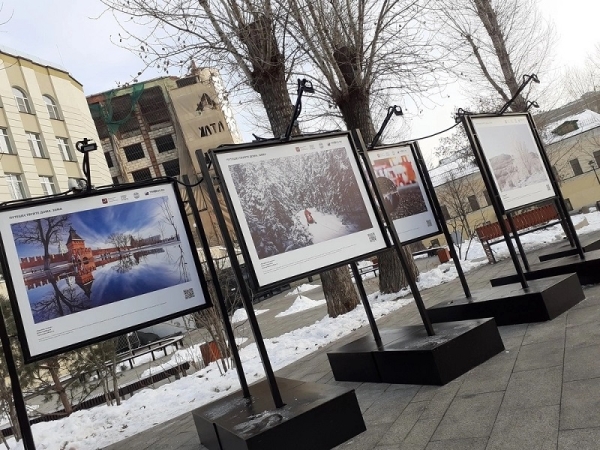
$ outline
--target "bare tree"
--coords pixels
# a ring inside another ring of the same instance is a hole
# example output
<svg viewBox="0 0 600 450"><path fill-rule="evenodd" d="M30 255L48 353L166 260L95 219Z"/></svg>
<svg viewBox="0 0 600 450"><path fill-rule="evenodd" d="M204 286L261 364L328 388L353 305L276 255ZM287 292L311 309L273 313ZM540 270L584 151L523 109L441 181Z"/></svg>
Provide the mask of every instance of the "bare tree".
<svg viewBox="0 0 600 450"><path fill-rule="evenodd" d="M128 236L123 233L114 232L108 235L106 239L106 243L111 244L118 250L119 254L121 254L121 251L126 249L129 243Z"/></svg>
<svg viewBox="0 0 600 450"><path fill-rule="evenodd" d="M68 214L40 219L36 219L29 221L18 223L13 225L13 235L16 242L35 246L40 245L42 246L44 258L44 270L50 270L50 245L59 241L62 235L70 224Z"/></svg>
<svg viewBox="0 0 600 450"><path fill-rule="evenodd" d="M441 0L430 4L443 23L441 46L452 54L454 72L464 83L474 100L481 98L497 98L504 104L516 94L521 84L523 75L534 73L540 75L546 73L551 61L551 54L555 39L554 27L542 18L535 0L508 0L504 1L480 0ZM530 93L530 86L515 98L511 107L512 111L525 111Z"/></svg>
<svg viewBox="0 0 600 450"><path fill-rule="evenodd" d="M268 117L273 135L277 137L283 136L292 119L293 109L288 91L287 80L289 68L294 66L296 55L286 53L285 30L277 26L277 18L281 11L269 0L254 3L243 0L219 0L212 2L205 0L103 0L104 4L119 14L123 21L134 20L144 22L148 31L145 36L136 36L125 31L127 27L123 25L123 32L134 44L142 58L151 66L169 67L174 61L183 66L192 60L208 67L217 67L250 88L259 96ZM358 298L346 266L320 274L331 314L341 314L354 309L358 303ZM299 132L298 128L294 127L294 133Z"/></svg>

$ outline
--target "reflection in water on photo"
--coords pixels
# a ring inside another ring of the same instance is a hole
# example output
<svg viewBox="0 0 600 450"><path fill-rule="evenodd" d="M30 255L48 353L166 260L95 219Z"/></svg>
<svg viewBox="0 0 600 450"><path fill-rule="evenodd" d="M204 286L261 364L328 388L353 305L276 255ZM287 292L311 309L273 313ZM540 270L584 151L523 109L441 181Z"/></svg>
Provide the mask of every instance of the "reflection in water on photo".
<svg viewBox="0 0 600 450"><path fill-rule="evenodd" d="M29 299L35 323L41 322L127 299L190 281L189 271L181 247L177 242L172 245L160 246L127 253L113 258L97 258L93 261L65 265L62 271L45 271L27 281Z"/></svg>

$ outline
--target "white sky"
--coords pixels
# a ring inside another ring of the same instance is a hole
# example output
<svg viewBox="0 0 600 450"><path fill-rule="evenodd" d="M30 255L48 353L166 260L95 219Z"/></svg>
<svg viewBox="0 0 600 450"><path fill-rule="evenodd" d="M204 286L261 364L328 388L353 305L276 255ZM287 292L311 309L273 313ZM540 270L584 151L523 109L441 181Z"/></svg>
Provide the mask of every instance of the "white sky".
<svg viewBox="0 0 600 450"><path fill-rule="evenodd" d="M83 85L87 95L115 88L117 81L123 82L130 81L143 66L137 56L113 44L110 40L118 41L119 25L109 12L98 19L92 18L100 16L105 7L97 0L3 0L0 21L9 21L0 27L0 44L63 66ZM600 15L600 3L596 0L538 0L541 8L548 19L554 21L559 35L559 40L556 52L556 63L561 67L580 63L600 40L597 36L597 22ZM458 107L465 106L466 102L461 98L459 88L447 88L445 100L436 100L437 105L425 110L411 121L411 135L405 137L416 138L436 132L453 125L452 114ZM251 139L251 133L256 131L247 123L237 118L245 141ZM420 144L426 155L432 151L437 139L428 139ZM143 78L149 78L163 74L147 72ZM382 118L375 118L378 127Z"/></svg>

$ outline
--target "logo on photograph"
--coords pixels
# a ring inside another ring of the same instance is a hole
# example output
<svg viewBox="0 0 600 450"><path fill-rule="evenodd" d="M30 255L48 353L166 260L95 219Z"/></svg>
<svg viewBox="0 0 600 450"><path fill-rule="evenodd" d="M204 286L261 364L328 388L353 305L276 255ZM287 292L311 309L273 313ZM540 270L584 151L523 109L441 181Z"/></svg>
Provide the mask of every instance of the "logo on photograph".
<svg viewBox="0 0 600 450"><path fill-rule="evenodd" d="M323 143L321 141L319 144L319 148L323 149L324 147Z"/></svg>
<svg viewBox="0 0 600 450"><path fill-rule="evenodd" d="M133 192L135 193L133 195L135 199L138 199L140 196L141 195L137 192Z"/></svg>
<svg viewBox="0 0 600 450"><path fill-rule="evenodd" d="M127 200L127 195L121 195L121 200L123 201Z"/></svg>
<svg viewBox="0 0 600 450"><path fill-rule="evenodd" d="M296 152L300 152L300 147L295 147Z"/></svg>
<svg viewBox="0 0 600 450"><path fill-rule="evenodd" d="M107 204L108 203L108 199L106 198L102 198L102 202L103 204Z"/></svg>

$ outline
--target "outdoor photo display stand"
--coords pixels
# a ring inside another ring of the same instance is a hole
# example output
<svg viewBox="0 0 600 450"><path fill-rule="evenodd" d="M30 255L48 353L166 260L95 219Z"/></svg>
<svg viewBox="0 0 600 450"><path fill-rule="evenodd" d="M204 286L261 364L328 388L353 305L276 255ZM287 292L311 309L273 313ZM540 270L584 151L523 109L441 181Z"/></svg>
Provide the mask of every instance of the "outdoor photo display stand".
<svg viewBox="0 0 600 450"><path fill-rule="evenodd" d="M276 140L219 148L210 152L210 161L199 158L203 179L215 179L224 197L248 275L249 283L255 293L376 254L388 245L367 187L348 133L335 133L281 141ZM275 377L252 305L252 294L247 287L213 184L207 182L206 187L238 282L243 302L267 379L249 387L250 396L242 399L235 393L192 412L201 443L211 449L256 448L266 449L297 448L326 449L337 445L364 431L365 427L354 390ZM209 164L213 165L215 171L212 177ZM256 421L258 414L265 420Z"/></svg>
<svg viewBox="0 0 600 450"><path fill-rule="evenodd" d="M174 183L165 179L98 190L86 190L80 195L60 195L9 203L0 208L1 262L25 363L43 359L205 308L211 305L195 246L186 220L179 192ZM30 433L26 411L21 426L27 448L32 448L33 441L27 442ZM3 337L3 343L9 369L14 362ZM15 393L15 403L19 414L21 394Z"/></svg>
<svg viewBox="0 0 600 450"><path fill-rule="evenodd" d="M435 209L431 205L431 197L427 191L420 168L414 156L412 145L372 150L372 155L363 154L369 177L393 242L422 320L424 326L408 326L385 330L371 336L365 336L327 353L335 379L339 381L359 381L412 384L430 384L443 385L502 351L504 347L493 318L487 319L437 324L433 327L414 278L402 250L398 229L404 233L404 227L411 228L415 222L432 220L432 227L425 226L424 230L431 230L435 222L435 234L439 234L438 221ZM396 188L381 193L381 187L390 184L377 178L391 171L389 178L396 180ZM360 134L356 131L355 138L358 146L364 148ZM413 240L420 239L419 232L412 230ZM354 276L360 291L360 277ZM398 198L391 201L389 197L396 194ZM421 232L424 237L431 231Z"/></svg>
<svg viewBox="0 0 600 450"><path fill-rule="evenodd" d="M526 114L511 114L503 116L489 115L463 115L461 119L472 148L493 208L517 274L509 277L510 281L498 284L492 283L494 289L475 297L469 302L445 301L429 309L434 322L441 321L467 319L478 317L494 317L499 325L545 321L553 319L583 299L584 295L577 276L571 272L548 274L548 278L531 281L534 271L524 272L514 248L504 215L521 208L554 199L557 195L550 170L543 157L545 155L534 138L530 116ZM516 232L512 217L508 214L508 222L512 230Z"/></svg>
<svg viewBox="0 0 600 450"><path fill-rule="evenodd" d="M520 114L516 113L499 117L483 115L464 118L468 123L483 156L482 161L486 166L488 177L495 182L502 212L509 213L518 207L526 206L526 200L536 200L536 196L550 199L554 201L568 239L575 246L568 249L568 256L563 253L564 249L560 249L555 259L535 264L522 276L529 281L572 273L576 273L581 284L594 284L600 282L600 251L593 251L599 246L597 241L587 242L585 250L582 246L568 212L558 183L532 118L530 114ZM512 185L507 185L505 178L496 174L506 163L527 156L529 164L526 174L520 166L512 179ZM490 281L494 287L518 281L515 275L494 278ZM489 144L501 127L504 132L504 146L507 150L501 151L501 143ZM546 196L539 196L539 191L546 191ZM545 178L541 183L542 170ZM493 163L489 159L494 158Z"/></svg>

